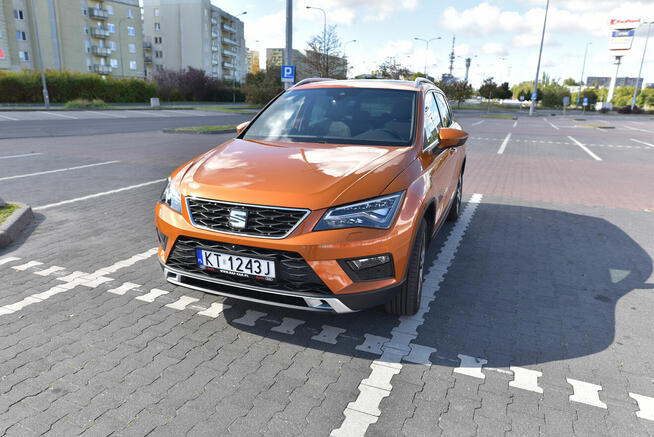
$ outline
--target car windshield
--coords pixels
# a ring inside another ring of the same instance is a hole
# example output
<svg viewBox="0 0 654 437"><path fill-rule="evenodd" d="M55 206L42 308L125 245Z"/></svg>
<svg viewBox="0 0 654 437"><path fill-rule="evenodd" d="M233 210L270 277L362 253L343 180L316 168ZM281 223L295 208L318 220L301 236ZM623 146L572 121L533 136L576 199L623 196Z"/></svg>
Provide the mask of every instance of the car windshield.
<svg viewBox="0 0 654 437"><path fill-rule="evenodd" d="M371 145L396 146L410 146L413 141L416 112L416 92L410 91L367 88L318 88L293 90L282 95L267 108L248 128L243 138L252 140Z"/></svg>

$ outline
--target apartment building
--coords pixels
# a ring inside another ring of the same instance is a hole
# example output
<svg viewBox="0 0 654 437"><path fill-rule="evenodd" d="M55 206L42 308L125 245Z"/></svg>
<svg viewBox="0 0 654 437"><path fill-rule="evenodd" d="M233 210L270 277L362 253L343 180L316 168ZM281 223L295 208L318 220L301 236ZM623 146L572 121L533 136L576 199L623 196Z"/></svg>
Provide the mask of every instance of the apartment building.
<svg viewBox="0 0 654 437"><path fill-rule="evenodd" d="M257 74L260 70L260 55L259 51L254 51L247 49L246 66L246 74Z"/></svg>
<svg viewBox="0 0 654 437"><path fill-rule="evenodd" d="M143 20L146 38L146 43L152 43L151 51L154 70L173 70L177 71L190 67L204 70L209 75L225 81L242 81L246 74L246 52L243 21L211 4L210 0L143 0Z"/></svg>
<svg viewBox="0 0 654 437"><path fill-rule="evenodd" d="M118 77L144 77L144 53L141 14L138 0L10 0L0 0L0 70L40 69L36 40L37 28L44 68L48 69L90 72Z"/></svg>

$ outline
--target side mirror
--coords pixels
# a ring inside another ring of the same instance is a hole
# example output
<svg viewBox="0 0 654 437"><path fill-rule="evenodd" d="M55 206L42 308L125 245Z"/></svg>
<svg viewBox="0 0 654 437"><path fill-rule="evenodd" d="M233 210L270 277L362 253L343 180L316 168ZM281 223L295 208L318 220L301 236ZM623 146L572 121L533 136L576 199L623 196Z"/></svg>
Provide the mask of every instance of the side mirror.
<svg viewBox="0 0 654 437"><path fill-rule="evenodd" d="M248 121L246 121L236 126L236 128L237 134L243 133L241 132L248 126L250 122Z"/></svg>
<svg viewBox="0 0 654 437"><path fill-rule="evenodd" d="M467 141L468 137L468 133L464 131L459 129L449 128L441 128L439 132L439 142L438 149L443 149L457 147L463 145Z"/></svg>

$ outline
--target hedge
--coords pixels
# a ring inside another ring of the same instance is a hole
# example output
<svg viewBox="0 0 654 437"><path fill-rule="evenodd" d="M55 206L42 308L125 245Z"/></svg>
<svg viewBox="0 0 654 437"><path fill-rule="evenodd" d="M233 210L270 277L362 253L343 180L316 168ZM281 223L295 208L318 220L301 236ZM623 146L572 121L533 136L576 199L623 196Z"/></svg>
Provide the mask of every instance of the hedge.
<svg viewBox="0 0 654 437"><path fill-rule="evenodd" d="M51 103L63 103L77 99L93 100L98 99L111 103L147 102L152 97L158 96L156 86L141 79L117 79L110 77L104 78L96 74L65 71L47 70L45 74L50 99ZM19 72L0 72L0 103L39 103L43 101L42 86L40 72L23 70Z"/></svg>

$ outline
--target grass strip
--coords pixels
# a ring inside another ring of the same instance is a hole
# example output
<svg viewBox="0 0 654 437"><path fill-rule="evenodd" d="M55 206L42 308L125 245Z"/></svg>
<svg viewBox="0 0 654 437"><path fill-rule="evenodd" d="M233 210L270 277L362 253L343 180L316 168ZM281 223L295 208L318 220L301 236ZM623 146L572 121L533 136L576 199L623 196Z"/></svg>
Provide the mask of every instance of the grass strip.
<svg viewBox="0 0 654 437"><path fill-rule="evenodd" d="M505 119L509 119L513 120L518 118L514 115L502 114L488 114L486 115L482 115L479 117L484 118L488 118Z"/></svg>
<svg viewBox="0 0 654 437"><path fill-rule="evenodd" d="M227 130L235 130L237 125L219 125L217 126L201 126L185 127L175 128L174 131L183 131L204 132L217 132Z"/></svg>
<svg viewBox="0 0 654 437"><path fill-rule="evenodd" d="M19 206L14 204L5 204L5 206L1 207L0 208L0 224L4 222L13 212L19 208Z"/></svg>

